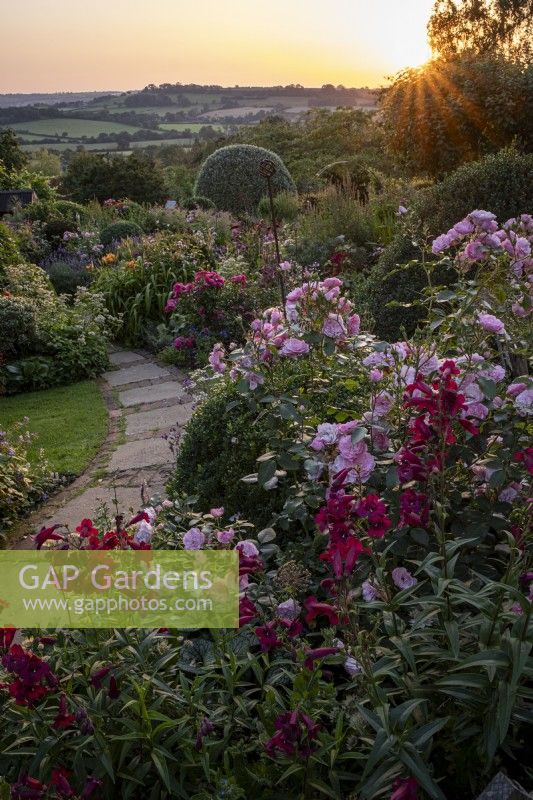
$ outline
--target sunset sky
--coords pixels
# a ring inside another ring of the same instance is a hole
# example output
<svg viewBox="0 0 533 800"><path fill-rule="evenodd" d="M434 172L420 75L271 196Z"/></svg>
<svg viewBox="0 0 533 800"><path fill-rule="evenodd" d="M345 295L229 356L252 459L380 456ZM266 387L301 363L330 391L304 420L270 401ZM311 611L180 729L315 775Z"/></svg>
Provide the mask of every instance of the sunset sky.
<svg viewBox="0 0 533 800"><path fill-rule="evenodd" d="M434 0L23 0L5 0L1 14L0 92L69 91L140 88L148 83L183 82L252 85L299 83L308 86L330 83L351 86L377 86L385 84L386 78L402 67L420 64L429 57L425 28Z"/></svg>

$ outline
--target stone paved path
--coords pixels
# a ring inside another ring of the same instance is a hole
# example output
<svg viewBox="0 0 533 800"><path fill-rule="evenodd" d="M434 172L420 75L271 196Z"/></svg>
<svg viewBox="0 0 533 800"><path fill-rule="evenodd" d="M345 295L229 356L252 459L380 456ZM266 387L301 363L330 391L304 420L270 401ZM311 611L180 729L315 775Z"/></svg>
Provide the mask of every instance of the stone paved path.
<svg viewBox="0 0 533 800"><path fill-rule="evenodd" d="M101 385L109 410L109 432L106 442L86 473L30 517L26 537L15 546L24 549L33 547L31 537L42 525L67 524L73 529L82 518L92 516L104 502L113 514L115 496L122 513L136 512L142 505L142 492L146 500L155 494L161 494L173 467L174 457L163 435L173 428L183 429L192 414L192 398L183 385L186 374L173 367L163 367L157 364L145 353L121 350L110 353L110 360L114 368L102 376Z"/></svg>

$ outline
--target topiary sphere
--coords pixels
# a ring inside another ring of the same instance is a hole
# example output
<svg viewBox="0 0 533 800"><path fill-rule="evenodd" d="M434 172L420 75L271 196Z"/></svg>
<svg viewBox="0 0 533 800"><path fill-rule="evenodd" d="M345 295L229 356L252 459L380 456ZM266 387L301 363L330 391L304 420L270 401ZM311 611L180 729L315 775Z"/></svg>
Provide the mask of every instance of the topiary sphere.
<svg viewBox="0 0 533 800"><path fill-rule="evenodd" d="M127 238L139 237L143 235L143 231L139 225L133 222L123 220L115 222L108 225L101 230L100 237L100 241L104 246L108 246L115 242Z"/></svg>
<svg viewBox="0 0 533 800"><path fill-rule="evenodd" d="M255 213L261 199L267 192L267 181L260 173L260 163L267 159L275 164L276 171L271 180L274 193L297 190L290 174L279 156L269 150L252 145L230 145L219 149L209 156L201 167L195 186L195 195L209 198L217 208L237 214L246 213Z"/></svg>

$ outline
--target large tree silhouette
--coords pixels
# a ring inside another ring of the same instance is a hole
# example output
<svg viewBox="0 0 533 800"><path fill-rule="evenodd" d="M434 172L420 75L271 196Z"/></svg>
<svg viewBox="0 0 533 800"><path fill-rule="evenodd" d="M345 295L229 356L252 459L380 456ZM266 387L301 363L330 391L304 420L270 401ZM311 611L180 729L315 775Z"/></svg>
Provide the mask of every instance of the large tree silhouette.
<svg viewBox="0 0 533 800"><path fill-rule="evenodd" d="M530 63L533 53L533 0L436 0L428 25L428 35L431 48L436 55L448 57L467 51L482 54L498 54L523 63Z"/></svg>

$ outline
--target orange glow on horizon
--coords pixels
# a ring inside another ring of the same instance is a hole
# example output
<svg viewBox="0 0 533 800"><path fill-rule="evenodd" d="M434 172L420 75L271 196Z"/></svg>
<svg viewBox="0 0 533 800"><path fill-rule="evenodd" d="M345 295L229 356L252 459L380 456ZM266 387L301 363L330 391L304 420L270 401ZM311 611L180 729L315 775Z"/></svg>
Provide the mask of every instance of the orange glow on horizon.
<svg viewBox="0 0 533 800"><path fill-rule="evenodd" d="M329 83L351 86L383 86L387 77L404 67L418 65L429 57L425 28L434 0L340 0L271 0L267 3L244 0L194 0L91 0L27 0L22 4L9 3L2 11L3 44L0 53L0 92L77 91L140 88L148 83L173 82L230 85L272 85L298 83L311 87Z"/></svg>

